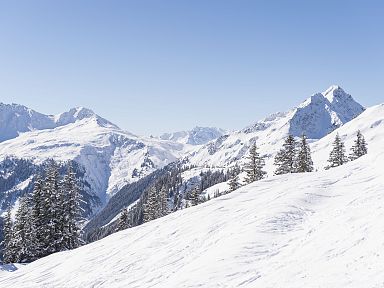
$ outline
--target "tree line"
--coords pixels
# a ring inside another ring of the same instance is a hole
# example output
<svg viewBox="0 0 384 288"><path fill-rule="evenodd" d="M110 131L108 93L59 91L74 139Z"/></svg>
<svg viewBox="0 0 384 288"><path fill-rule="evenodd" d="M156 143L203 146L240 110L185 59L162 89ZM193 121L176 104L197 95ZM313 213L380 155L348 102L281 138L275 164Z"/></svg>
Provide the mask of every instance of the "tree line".
<svg viewBox="0 0 384 288"><path fill-rule="evenodd" d="M297 141L292 135L288 135L283 144L283 146L277 153L274 159L274 164L276 167L274 174L279 175L291 173L299 173L312 172L314 168L309 145L305 133L301 137L300 141ZM348 160L352 161L366 154L367 154L367 144L362 133L358 131L349 156L346 157L345 146L338 133L333 143L333 148L330 153L328 161L330 164L324 168L327 169L345 164ZM261 180L265 177L266 173L263 169L265 163L263 158L257 151L256 142L250 148L248 157L243 170L247 173L243 184L249 184L255 181ZM242 186L242 185L239 181L238 175L234 175L228 183L229 185L229 192L231 192Z"/></svg>
<svg viewBox="0 0 384 288"><path fill-rule="evenodd" d="M16 213L14 218L9 205L6 213L3 226L4 239L2 243L3 251L3 263L23 263L30 262L53 253L66 250L73 249L80 246L82 242L80 235L80 228L79 224L81 212L81 198L77 180L70 161L67 166L67 171L64 177L60 177L58 165L53 160L46 169L44 178L39 175L35 178L33 192L20 198Z"/></svg>

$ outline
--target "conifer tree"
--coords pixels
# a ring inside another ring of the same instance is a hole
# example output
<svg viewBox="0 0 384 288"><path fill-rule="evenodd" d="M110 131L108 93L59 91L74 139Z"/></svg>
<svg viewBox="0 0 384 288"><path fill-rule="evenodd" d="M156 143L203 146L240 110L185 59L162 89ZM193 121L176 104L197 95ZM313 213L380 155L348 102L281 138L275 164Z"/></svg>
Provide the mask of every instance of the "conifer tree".
<svg viewBox="0 0 384 288"><path fill-rule="evenodd" d="M129 228L129 212L127 208L124 208L122 211L118 220L118 222L117 226L116 231L120 231Z"/></svg>
<svg viewBox="0 0 384 288"><path fill-rule="evenodd" d="M6 264L15 262L15 258L16 250L14 244L14 240L13 225L11 215L11 210L9 205L5 217L3 221L3 240L1 244L2 244L3 250L3 262Z"/></svg>
<svg viewBox="0 0 384 288"><path fill-rule="evenodd" d="M352 160L352 161L366 154L367 154L367 145L365 141L364 137L361 133L359 129L356 136L356 139L352 148L351 149L350 160Z"/></svg>
<svg viewBox="0 0 384 288"><path fill-rule="evenodd" d="M64 199L63 204L63 213L64 217L62 219L63 223L62 228L62 232L65 238L64 241L64 247L67 249L73 249L79 247L81 244L80 230L79 223L81 216L81 203L82 201L78 186L75 172L73 170L72 163L68 162L67 171L63 181L62 193L61 197Z"/></svg>
<svg viewBox="0 0 384 288"><path fill-rule="evenodd" d="M60 204L62 203L60 197L59 180L60 182L58 168L55 162L52 160L46 174L44 189L45 213L44 217L47 217L43 220L47 221L45 229L46 229L45 240L44 246L47 254L55 253L56 252L61 251L62 247L63 241L61 233L62 229L62 224L59 219L61 218L59 214L63 212Z"/></svg>
<svg viewBox="0 0 384 288"><path fill-rule="evenodd" d="M290 173L295 173L296 171L296 148L297 144L296 141L292 135L289 135L285 140L285 141L282 148L277 154L274 159L274 163L277 167L275 171L275 175L278 175Z"/></svg>
<svg viewBox="0 0 384 288"><path fill-rule="evenodd" d="M167 190L165 186L162 186L162 187L159 194L160 194L161 199L160 200L160 209L161 213L160 217L165 216L167 215L169 211L168 206L168 194Z"/></svg>
<svg viewBox="0 0 384 288"><path fill-rule="evenodd" d="M239 188L241 186L239 182L239 178L238 175L234 175L236 176L233 176L230 180L228 184L229 186L229 191L232 192Z"/></svg>
<svg viewBox="0 0 384 288"><path fill-rule="evenodd" d="M34 187L31 198L32 204L32 208L31 206L32 211L31 216L32 224L34 232L34 236L35 254L36 258L44 257L44 237L43 239L44 231L44 216L45 218L44 212L43 185L41 177L37 176L34 183Z"/></svg>
<svg viewBox="0 0 384 288"><path fill-rule="evenodd" d="M260 180L265 176L266 172L262 170L265 164L264 160L257 151L257 147L255 142L251 147L249 151L248 162L245 164L244 169L246 173L245 181L247 184Z"/></svg>
<svg viewBox="0 0 384 288"><path fill-rule="evenodd" d="M156 210L157 202L156 189L155 185L154 185L150 187L147 193L147 198L144 204L143 215L143 219L144 223L148 222L152 220L156 219Z"/></svg>
<svg viewBox="0 0 384 288"><path fill-rule="evenodd" d="M34 236L32 216L32 211L30 208L30 199L28 196L20 197L19 206L17 210L15 222L14 227L14 244L17 249L15 257L16 262L20 263L29 262L32 260L35 260L34 241Z"/></svg>
<svg viewBox="0 0 384 288"><path fill-rule="evenodd" d="M199 200L199 192L200 192L198 187L197 186L195 187L190 191L189 195L189 199L191 202L192 206L194 206L198 205L200 201Z"/></svg>
<svg viewBox="0 0 384 288"><path fill-rule="evenodd" d="M296 165L296 172L300 173L307 172L312 172L313 170L313 161L312 161L310 148L306 140L306 136L303 134L301 139L297 156Z"/></svg>
<svg viewBox="0 0 384 288"><path fill-rule="evenodd" d="M324 169L328 169L330 168L339 166L344 164L348 161L346 156L345 155L345 147L338 133L337 132L335 139L333 143L333 148L330 154L328 162L331 163Z"/></svg>

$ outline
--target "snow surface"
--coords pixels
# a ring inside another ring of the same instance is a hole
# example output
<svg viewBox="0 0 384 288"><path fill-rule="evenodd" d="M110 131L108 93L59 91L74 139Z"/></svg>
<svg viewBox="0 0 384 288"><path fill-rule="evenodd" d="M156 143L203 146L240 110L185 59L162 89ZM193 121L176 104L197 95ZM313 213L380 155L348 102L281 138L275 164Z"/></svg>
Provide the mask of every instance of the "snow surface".
<svg viewBox="0 0 384 288"><path fill-rule="evenodd" d="M276 176L245 186L231 193L191 208L185 209L137 227L119 232L101 240L74 250L55 254L36 261L14 272L0 275L0 287L209 287L384 287L384 225L384 169L384 104L371 108L345 126L339 128L340 135L348 135L360 128L368 143L369 154L340 167L311 173ZM319 154L330 150L330 144L326 138L317 144Z"/></svg>

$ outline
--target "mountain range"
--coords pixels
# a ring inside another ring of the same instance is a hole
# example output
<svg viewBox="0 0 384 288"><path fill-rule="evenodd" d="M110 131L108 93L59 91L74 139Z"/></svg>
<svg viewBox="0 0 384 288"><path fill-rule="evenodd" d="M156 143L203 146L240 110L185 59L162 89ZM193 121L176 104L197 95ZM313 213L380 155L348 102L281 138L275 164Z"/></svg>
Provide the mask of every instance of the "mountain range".
<svg viewBox="0 0 384 288"><path fill-rule="evenodd" d="M275 176L249 184L231 193L190 208L179 211L134 228L130 228L74 250L57 253L36 261L12 273L1 272L0 287L93 287L97 286L120 287L282 287L381 287L383 282L382 274L384 233L382 222L384 214L383 202L384 178L383 166L384 156L382 144L384 140L384 103L367 109L347 122L339 122L336 129L330 121L323 131L334 130L311 144L314 163L324 167L334 138L338 133L348 149L353 145L357 130L361 131L368 144L368 154L356 160L330 170L320 170L312 173L290 174ZM312 109L301 105L282 116L269 118L258 123L272 122L274 127L284 127L287 134L291 129L291 121L300 109ZM242 137L268 129L273 136L273 128L247 129L227 136L223 143L235 135ZM346 121L345 116L353 117L354 110L344 109L348 115L335 112L339 121ZM230 148L219 146L217 151ZM206 150L206 145L199 149Z"/></svg>
<svg viewBox="0 0 384 288"><path fill-rule="evenodd" d="M251 144L256 142L267 163L266 168L270 175L273 171L272 159L277 148L288 134L299 136L304 133L311 139L320 139L354 118L364 111L364 107L357 102L339 86L332 86L323 93L316 93L294 108L287 112L273 114L239 131L229 132L219 128L197 127L189 131L166 133L158 137L148 137L138 136L121 129L116 125L85 108L74 108L69 111L56 115L45 115L21 105L13 104L0 104L0 161L12 157L29 160L38 165L50 158L60 162L74 160L84 169L84 179L88 184L88 194L99 199L93 205L92 215L106 205L110 198L128 184L135 182L169 163L182 159L191 165L198 167L224 168L243 162ZM15 182L7 191L20 193L20 183ZM188 177L194 177L202 171L198 169ZM9 204L9 200L3 199L2 208ZM29 185L24 182L22 188ZM32 181L31 177L24 181Z"/></svg>

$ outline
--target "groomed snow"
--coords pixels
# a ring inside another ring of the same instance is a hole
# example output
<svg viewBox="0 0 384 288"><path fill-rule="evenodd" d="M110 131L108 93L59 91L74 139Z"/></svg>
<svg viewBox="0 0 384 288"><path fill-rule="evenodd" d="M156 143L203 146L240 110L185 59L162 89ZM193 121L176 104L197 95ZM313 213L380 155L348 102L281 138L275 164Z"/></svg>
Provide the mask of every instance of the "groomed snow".
<svg viewBox="0 0 384 288"><path fill-rule="evenodd" d="M369 154L355 161L331 170L297 175L293 174L272 177L241 188L232 193L212 200L200 205L174 213L141 226L116 233L104 239L72 251L58 253L39 260L15 272L0 275L0 287L217 287L384 287L384 192L384 150L384 105L370 108L354 121L354 129L343 127L339 129L341 136L360 126L364 135L369 135Z"/></svg>

